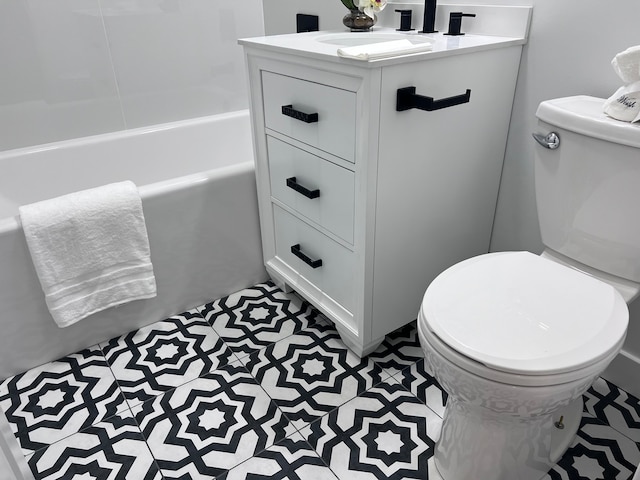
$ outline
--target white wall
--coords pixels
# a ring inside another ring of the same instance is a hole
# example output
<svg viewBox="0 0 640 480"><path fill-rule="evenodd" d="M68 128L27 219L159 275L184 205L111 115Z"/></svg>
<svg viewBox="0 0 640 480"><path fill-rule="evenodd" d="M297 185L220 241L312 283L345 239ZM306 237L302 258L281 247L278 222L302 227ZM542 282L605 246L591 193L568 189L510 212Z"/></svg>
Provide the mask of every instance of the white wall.
<svg viewBox="0 0 640 480"><path fill-rule="evenodd" d="M18 147L242 109L248 106L242 50L237 44L237 38L260 35L264 32L261 0L226 1L220 0L1 0L0 5L0 151Z"/></svg>
<svg viewBox="0 0 640 480"><path fill-rule="evenodd" d="M539 103L545 99L580 94L607 98L622 84L610 65L611 59L619 52L630 46L640 44L640 33L636 19L640 17L640 3L636 0L620 0L611 3L577 0L533 0L534 10L528 47L524 51L513 110L492 241L492 251L521 249L540 252L542 248L535 204L533 177L533 145L530 134L535 128L535 111ZM630 392L640 396L640 307L640 301L635 301L630 307L630 323L623 353L603 376Z"/></svg>
<svg viewBox="0 0 640 480"><path fill-rule="evenodd" d="M618 0L611 3L579 0L480 0L466 1L442 0L442 4L472 3L478 4L529 5L534 6L529 42L523 53L510 129L492 240L492 251L527 250L538 253L542 251L533 187L533 145L530 133L535 129L535 111L540 101L551 98L579 94L607 97L621 85L609 64L614 55L630 46L640 44L640 32L637 22L640 17L640 2L636 0ZM343 29L340 18L346 10L339 0L264 0L266 32L270 34L294 31L295 12L320 14L320 29ZM640 357L640 300L631 305L630 327L624 351L632 357ZM640 365L630 363L636 370L626 369L621 378L620 372L611 374L611 378L624 388L640 396ZM399 15L393 12L394 5L390 3L382 15ZM422 0L404 0L404 3L424 4ZM421 22L413 27L422 27Z"/></svg>

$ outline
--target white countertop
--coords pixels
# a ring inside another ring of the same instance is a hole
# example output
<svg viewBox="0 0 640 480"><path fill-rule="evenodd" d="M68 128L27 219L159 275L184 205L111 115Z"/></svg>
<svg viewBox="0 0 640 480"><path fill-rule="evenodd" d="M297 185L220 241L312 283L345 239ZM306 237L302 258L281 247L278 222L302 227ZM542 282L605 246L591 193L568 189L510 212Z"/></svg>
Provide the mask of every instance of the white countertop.
<svg viewBox="0 0 640 480"><path fill-rule="evenodd" d="M480 35L468 33L460 36L447 36L442 33L422 34L416 31L408 32L399 32L391 28L374 27L370 32L351 32L347 30L311 32L240 39L239 43L246 47L334 62L345 63L366 68L375 68L402 63L439 58L446 56L462 54L491 49L526 44L526 38ZM328 43L318 40L332 34L341 34L340 37L351 35L363 37L370 35L379 43L381 35L389 35L389 40L397 40L399 35L406 35L406 39L430 39L433 43L432 51L415 53L366 61L340 57L337 53L338 49L347 46L334 43Z"/></svg>

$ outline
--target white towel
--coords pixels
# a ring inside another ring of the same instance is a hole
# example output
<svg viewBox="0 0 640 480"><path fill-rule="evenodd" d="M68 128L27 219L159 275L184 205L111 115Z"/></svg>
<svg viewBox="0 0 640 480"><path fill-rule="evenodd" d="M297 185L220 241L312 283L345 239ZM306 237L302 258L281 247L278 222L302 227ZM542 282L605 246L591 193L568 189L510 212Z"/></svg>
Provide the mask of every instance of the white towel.
<svg viewBox="0 0 640 480"><path fill-rule="evenodd" d="M423 42L415 44L406 39L398 40L341 48L337 50L337 54L342 57L366 61L402 55L428 51L432 50L433 46L431 42Z"/></svg>
<svg viewBox="0 0 640 480"><path fill-rule="evenodd" d="M623 81L626 84L640 81L640 45L636 46L630 47L624 51L619 53L612 59L611 63L616 73Z"/></svg>
<svg viewBox="0 0 640 480"><path fill-rule="evenodd" d="M126 181L75 193L20 207L20 215L29 250L45 296L49 311L59 327L66 327L92 314L110 307L135 300L154 297L156 293L155 279L151 262L148 238L140 198L136 187L132 182Z"/></svg>
<svg viewBox="0 0 640 480"><path fill-rule="evenodd" d="M603 111L609 116L618 120L635 123L640 121L640 81L639 81L619 88L615 93L604 102L603 107Z"/></svg>

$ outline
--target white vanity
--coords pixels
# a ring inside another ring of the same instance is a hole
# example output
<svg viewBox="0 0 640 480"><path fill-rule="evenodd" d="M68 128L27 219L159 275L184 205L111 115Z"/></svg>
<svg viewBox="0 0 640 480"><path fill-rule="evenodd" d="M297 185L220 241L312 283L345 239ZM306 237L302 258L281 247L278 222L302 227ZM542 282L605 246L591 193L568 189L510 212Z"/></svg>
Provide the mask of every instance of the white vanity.
<svg viewBox="0 0 640 480"><path fill-rule="evenodd" d="M334 322L344 342L358 355L367 355L392 331L415 319L427 285L443 270L455 263L488 250L521 51L526 39L531 9L526 7L463 6L465 12L477 14L477 28L469 21L465 36L448 37L440 33L420 36L433 42L433 51L369 61L340 58L336 49L349 44L399 38L394 29L375 28L370 33L316 32L240 40L245 50L249 74L257 182L265 265L274 282L282 288L295 290ZM497 17L501 10L510 19L503 27ZM429 111L411 107L412 96Z"/></svg>

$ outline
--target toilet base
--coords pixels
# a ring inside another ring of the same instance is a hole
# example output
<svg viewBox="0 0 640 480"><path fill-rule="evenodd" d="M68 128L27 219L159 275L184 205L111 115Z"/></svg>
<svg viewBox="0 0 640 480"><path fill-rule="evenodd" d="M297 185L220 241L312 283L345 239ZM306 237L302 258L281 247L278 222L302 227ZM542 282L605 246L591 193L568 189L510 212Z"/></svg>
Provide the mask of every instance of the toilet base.
<svg viewBox="0 0 640 480"><path fill-rule="evenodd" d="M444 480L540 480L560 458L572 442L579 426L583 405L582 396L551 415L542 415L525 419L509 416L493 414L485 410L480 414L474 406L463 403L450 396L447 404L440 437L436 445L435 458L435 465ZM564 429L559 429L554 424L563 416Z"/></svg>
<svg viewBox="0 0 640 480"><path fill-rule="evenodd" d="M552 466L557 463L572 443L578 431L580 424L584 407L583 397L581 396L571 403L554 414L554 425L562 416L564 428L555 428L551 437L550 458Z"/></svg>

